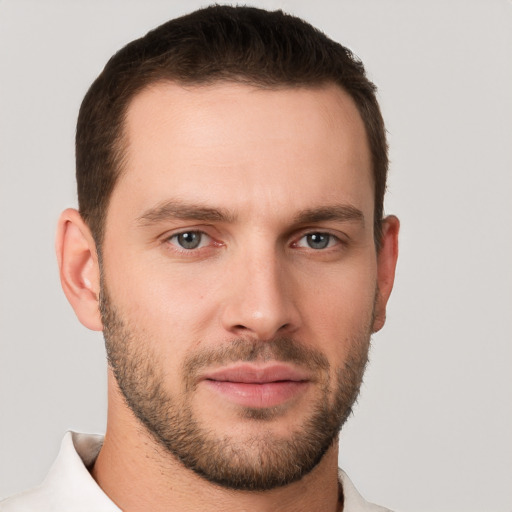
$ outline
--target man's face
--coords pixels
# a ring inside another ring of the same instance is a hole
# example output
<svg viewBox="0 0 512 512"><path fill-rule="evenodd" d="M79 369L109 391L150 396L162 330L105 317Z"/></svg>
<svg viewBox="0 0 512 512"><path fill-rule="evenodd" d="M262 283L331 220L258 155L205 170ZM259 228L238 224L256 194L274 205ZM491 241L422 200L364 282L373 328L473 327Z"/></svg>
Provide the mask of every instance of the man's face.
<svg viewBox="0 0 512 512"><path fill-rule="evenodd" d="M125 167L110 200L103 246L102 313L110 362L127 403L157 441L190 468L210 480L238 489L267 489L294 481L313 468L332 444L357 395L367 357L377 291L377 263L373 234L373 191L370 156L363 123L352 100L337 87L267 90L232 84L185 88L167 83L150 87L134 98L127 115Z"/></svg>

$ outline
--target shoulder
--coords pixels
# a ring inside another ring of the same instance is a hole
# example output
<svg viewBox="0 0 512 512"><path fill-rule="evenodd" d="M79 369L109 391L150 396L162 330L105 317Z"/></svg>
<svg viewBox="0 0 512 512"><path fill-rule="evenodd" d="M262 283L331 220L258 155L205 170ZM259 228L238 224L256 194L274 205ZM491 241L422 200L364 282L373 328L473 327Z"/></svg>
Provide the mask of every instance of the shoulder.
<svg viewBox="0 0 512 512"><path fill-rule="evenodd" d="M40 485L24 492L17 494L2 501L0 501L0 512L33 512L37 510L51 510L52 504L52 500L46 491L44 486Z"/></svg>
<svg viewBox="0 0 512 512"><path fill-rule="evenodd" d="M108 498L98 486L91 476L87 468L93 463L99 451L102 441L102 436L68 432L63 439L59 454L43 482L38 486L0 502L0 512L118 512L119 510Z"/></svg>

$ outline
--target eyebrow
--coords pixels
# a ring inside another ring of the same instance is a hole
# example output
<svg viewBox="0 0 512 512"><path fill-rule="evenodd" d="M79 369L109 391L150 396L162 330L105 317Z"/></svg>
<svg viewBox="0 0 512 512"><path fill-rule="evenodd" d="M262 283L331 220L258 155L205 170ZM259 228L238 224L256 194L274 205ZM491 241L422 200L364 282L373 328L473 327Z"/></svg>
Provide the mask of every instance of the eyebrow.
<svg viewBox="0 0 512 512"><path fill-rule="evenodd" d="M208 207L200 204L186 203L179 200L169 200L158 204L154 207L147 210L137 218L137 223L142 226L148 226L173 219L232 223L236 221L236 215L232 212L223 208ZM316 223L324 221L340 221L344 222L353 221L364 223L364 216L361 210L351 205L331 205L315 208L307 209L300 212L294 217L294 224L299 224Z"/></svg>
<svg viewBox="0 0 512 512"><path fill-rule="evenodd" d="M177 200L167 200L145 211L142 215L137 218L137 223L142 226L146 226L166 221L170 219L191 220L217 222L234 222L235 218L234 214L226 209L208 207L198 204L187 203Z"/></svg>
<svg viewBox="0 0 512 512"><path fill-rule="evenodd" d="M323 207L308 209L301 212L295 217L295 223L300 224L315 223L332 220L345 222L350 221L356 221L364 224L364 216L362 210L350 205L333 205Z"/></svg>

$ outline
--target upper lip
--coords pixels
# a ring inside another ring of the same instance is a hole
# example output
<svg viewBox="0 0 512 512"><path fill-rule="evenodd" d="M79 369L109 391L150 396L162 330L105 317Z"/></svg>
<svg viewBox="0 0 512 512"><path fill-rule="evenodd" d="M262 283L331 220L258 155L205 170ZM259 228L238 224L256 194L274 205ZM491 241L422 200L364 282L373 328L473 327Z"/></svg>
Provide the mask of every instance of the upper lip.
<svg viewBox="0 0 512 512"><path fill-rule="evenodd" d="M248 383L261 384L284 381L291 381L300 382L310 380L309 375L304 371L283 363L269 364L262 366L244 363L218 369L204 373L201 379L222 382Z"/></svg>

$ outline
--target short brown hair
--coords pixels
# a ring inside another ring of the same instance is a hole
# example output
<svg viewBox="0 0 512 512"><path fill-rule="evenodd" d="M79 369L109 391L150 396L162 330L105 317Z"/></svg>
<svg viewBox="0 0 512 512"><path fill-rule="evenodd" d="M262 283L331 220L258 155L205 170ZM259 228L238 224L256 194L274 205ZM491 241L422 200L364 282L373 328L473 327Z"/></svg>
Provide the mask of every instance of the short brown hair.
<svg viewBox="0 0 512 512"><path fill-rule="evenodd" d="M376 88L366 76L364 66L347 48L335 42L303 20L279 11L271 12L251 7L235 7L214 5L167 22L127 45L113 56L88 91L82 103L78 118L76 137L76 168L79 208L81 215L89 226L97 244L101 245L108 203L117 179L123 167L123 127L128 106L135 95L150 84L165 80L186 84L207 84L220 81L234 81L267 88L313 86L336 83L352 97L364 122L371 152L375 192L374 227L375 243L379 249L388 163L385 127L375 94Z"/></svg>

